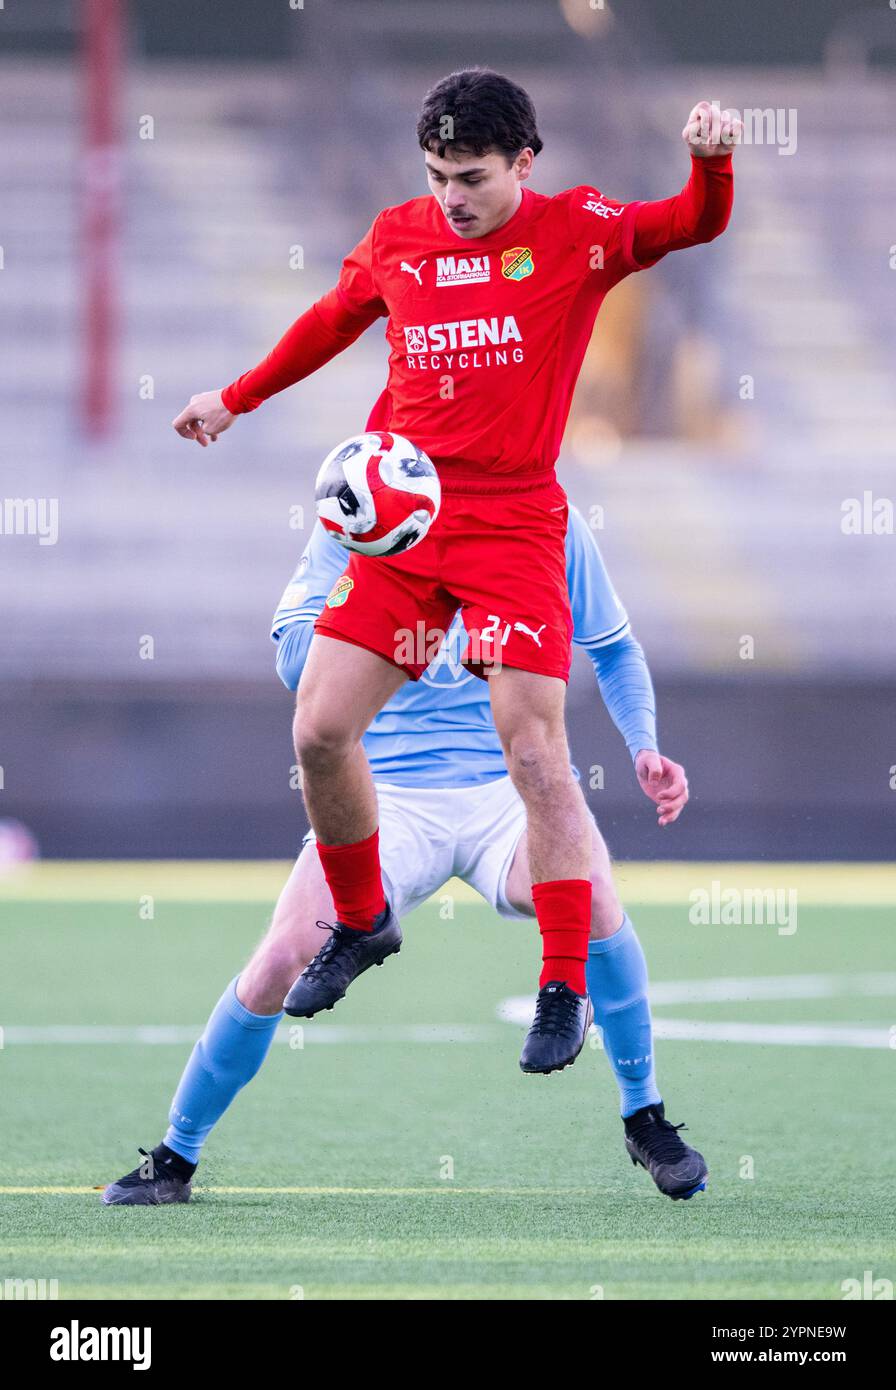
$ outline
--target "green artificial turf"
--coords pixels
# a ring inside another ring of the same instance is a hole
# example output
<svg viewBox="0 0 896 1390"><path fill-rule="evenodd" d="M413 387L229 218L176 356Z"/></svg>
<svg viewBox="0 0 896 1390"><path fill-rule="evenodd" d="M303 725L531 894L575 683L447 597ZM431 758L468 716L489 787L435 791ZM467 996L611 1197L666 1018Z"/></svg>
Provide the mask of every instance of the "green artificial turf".
<svg viewBox="0 0 896 1390"><path fill-rule="evenodd" d="M450 922L432 904L406 920L403 953L364 977L332 1014L306 1025L303 1048L279 1044L213 1133L188 1207L104 1209L93 1187L113 1180L137 1163L136 1146L158 1143L190 1042L16 1041L19 1026L201 1025L265 926L265 904L158 902L153 922L142 921L134 902L8 902L0 904L3 960L0 1018L7 1035L0 1057L0 1278L58 1279L59 1298L638 1299L840 1299L843 1280L872 1275L896 1281L892 1104L895 1051L884 1048L659 1041L659 1081L669 1115L709 1160L710 1188L687 1203L664 1199L624 1152L615 1087L602 1050L587 1047L572 1070L546 1078L523 1076L517 1065L523 1029L497 1018L501 999L534 992L540 953L535 925L502 922L485 906L459 902ZM892 971L891 909L803 906L796 934L782 937L770 926L694 926L684 906L630 906L655 981ZM890 1025L893 998L835 991L830 998L660 1005L656 1018ZM428 1025L473 1027L453 1040L425 1038ZM377 1035L382 1026L422 1025L424 1032ZM350 1033L321 1044L310 1036L347 1026Z"/></svg>

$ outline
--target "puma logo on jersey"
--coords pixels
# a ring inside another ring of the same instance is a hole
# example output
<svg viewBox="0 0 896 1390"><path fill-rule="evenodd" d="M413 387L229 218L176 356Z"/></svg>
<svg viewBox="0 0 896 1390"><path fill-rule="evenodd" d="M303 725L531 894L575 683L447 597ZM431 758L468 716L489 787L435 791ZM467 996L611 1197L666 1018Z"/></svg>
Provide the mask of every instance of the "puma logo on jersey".
<svg viewBox="0 0 896 1390"><path fill-rule="evenodd" d="M406 272L412 274L416 279L418 284L422 289L422 283L421 272L423 267L428 262L424 258L416 268L405 261L400 262L400 271Z"/></svg>
<svg viewBox="0 0 896 1390"><path fill-rule="evenodd" d="M532 638L540 649L542 645L540 638L540 634L544 631L546 624L542 624L538 630L534 631L522 622L514 622L513 627L513 631L526 635Z"/></svg>
<svg viewBox="0 0 896 1390"><path fill-rule="evenodd" d="M490 281L490 267L488 255L469 257L461 257L449 256L437 258L436 287L442 287L465 283L486 282Z"/></svg>

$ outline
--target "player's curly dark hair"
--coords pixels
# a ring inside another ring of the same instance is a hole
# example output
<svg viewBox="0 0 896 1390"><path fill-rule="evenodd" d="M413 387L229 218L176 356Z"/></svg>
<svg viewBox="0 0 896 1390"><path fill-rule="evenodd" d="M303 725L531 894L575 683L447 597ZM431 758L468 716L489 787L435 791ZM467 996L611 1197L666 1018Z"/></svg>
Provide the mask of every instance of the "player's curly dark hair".
<svg viewBox="0 0 896 1390"><path fill-rule="evenodd" d="M443 158L450 149L481 156L491 151L501 152L511 162L523 148L530 147L536 156L544 146L537 129L534 105L524 89L501 74L487 68L475 67L454 72L437 83L425 96L416 129L420 147Z"/></svg>

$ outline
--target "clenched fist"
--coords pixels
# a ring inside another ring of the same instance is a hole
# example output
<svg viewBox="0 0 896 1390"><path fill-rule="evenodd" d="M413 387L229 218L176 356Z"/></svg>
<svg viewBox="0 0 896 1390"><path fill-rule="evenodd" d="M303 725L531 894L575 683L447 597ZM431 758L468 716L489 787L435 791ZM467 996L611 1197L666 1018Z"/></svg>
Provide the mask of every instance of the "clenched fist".
<svg viewBox="0 0 896 1390"><path fill-rule="evenodd" d="M717 103L701 101L693 107L682 132L682 138L689 146L693 155L708 158L730 153L735 145L740 143L743 133L743 123L736 111L720 110Z"/></svg>

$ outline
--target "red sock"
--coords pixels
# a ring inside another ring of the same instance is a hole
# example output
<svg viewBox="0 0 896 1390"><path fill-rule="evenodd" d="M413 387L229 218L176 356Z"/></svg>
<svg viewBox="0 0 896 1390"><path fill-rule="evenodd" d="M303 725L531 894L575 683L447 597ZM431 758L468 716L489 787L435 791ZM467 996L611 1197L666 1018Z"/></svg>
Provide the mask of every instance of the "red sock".
<svg viewBox="0 0 896 1390"><path fill-rule="evenodd" d="M328 846L318 842L317 848L327 883L332 895L338 921L357 930L368 932L372 930L374 919L385 907L379 860L378 829L368 838L356 843L338 846Z"/></svg>
<svg viewBox="0 0 896 1390"><path fill-rule="evenodd" d="M552 981L565 981L572 990L581 995L587 992L585 969L590 931L592 886L589 880L569 879L534 884L532 891L536 914L543 941L543 966L539 981L539 988Z"/></svg>

